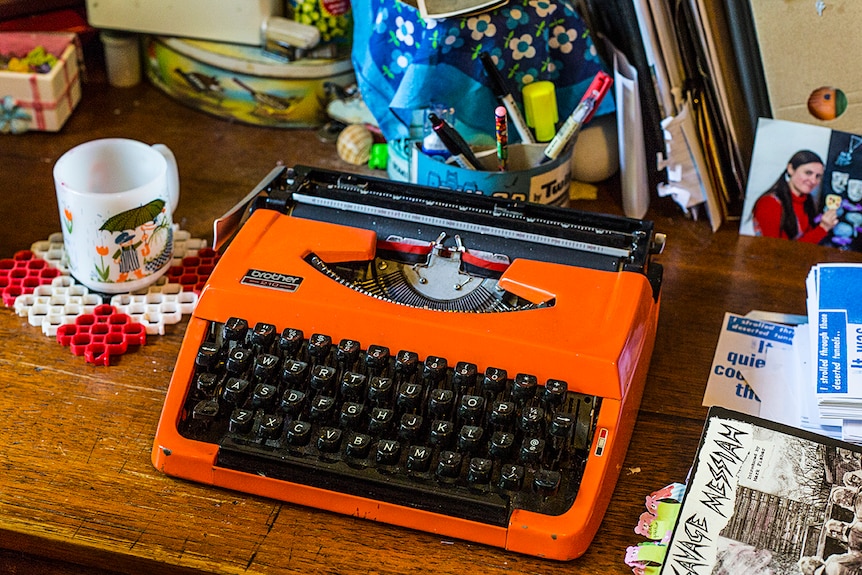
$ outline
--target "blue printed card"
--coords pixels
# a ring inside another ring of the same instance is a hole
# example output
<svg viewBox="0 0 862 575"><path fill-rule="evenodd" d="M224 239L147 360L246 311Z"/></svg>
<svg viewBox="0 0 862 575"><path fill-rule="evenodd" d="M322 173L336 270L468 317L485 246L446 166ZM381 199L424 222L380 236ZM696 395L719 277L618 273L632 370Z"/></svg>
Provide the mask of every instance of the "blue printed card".
<svg viewBox="0 0 862 575"><path fill-rule="evenodd" d="M812 351L817 393L822 400L823 396L844 400L862 400L862 264L821 264L812 268L812 275L809 279L809 290L813 289L815 293L809 293L809 316L814 336L812 340Z"/></svg>

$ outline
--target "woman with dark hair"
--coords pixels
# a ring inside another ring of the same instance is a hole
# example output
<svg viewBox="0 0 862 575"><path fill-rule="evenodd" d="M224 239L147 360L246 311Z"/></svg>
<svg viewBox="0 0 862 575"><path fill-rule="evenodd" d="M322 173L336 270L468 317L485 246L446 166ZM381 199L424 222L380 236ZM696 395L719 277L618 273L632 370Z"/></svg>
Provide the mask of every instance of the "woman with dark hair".
<svg viewBox="0 0 862 575"><path fill-rule="evenodd" d="M789 161L785 171L765 194L757 200L752 212L755 235L789 239L813 243L820 243L838 222L836 209L827 210L818 217L814 199L811 194L819 188L824 172L824 163L817 154L808 150L802 150L795 153Z"/></svg>

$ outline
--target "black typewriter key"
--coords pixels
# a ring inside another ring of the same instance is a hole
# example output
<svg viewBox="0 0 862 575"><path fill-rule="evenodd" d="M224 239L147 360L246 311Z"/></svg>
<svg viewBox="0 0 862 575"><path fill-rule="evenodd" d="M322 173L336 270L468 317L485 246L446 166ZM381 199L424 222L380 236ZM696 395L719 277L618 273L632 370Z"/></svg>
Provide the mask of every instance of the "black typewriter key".
<svg viewBox="0 0 862 575"><path fill-rule="evenodd" d="M365 364L370 369L376 371L384 369L388 364L390 357L390 351L388 347L377 345L370 345L365 354Z"/></svg>
<svg viewBox="0 0 862 575"><path fill-rule="evenodd" d="M442 479L447 480L457 479L460 475L462 460L461 454L451 451L445 450L440 452L436 472L437 476Z"/></svg>
<svg viewBox="0 0 862 575"><path fill-rule="evenodd" d="M252 410L237 408L232 411L228 426L229 431L233 433L244 434L251 431L254 421L254 413Z"/></svg>
<svg viewBox="0 0 862 575"><path fill-rule="evenodd" d="M397 406L401 409L406 411L415 410L420 406L424 393L424 389L422 385L411 383L404 383L399 387L397 399Z"/></svg>
<svg viewBox="0 0 862 575"><path fill-rule="evenodd" d="M361 403L351 402L344 402L341 408L339 419L340 425L345 428L354 429L358 428L362 421L364 413L364 407Z"/></svg>
<svg viewBox="0 0 862 575"><path fill-rule="evenodd" d="M429 402L429 412L435 416L447 416L451 414L454 405L455 395L453 391L446 389L435 389L431 391Z"/></svg>
<svg viewBox="0 0 862 575"><path fill-rule="evenodd" d="M309 383L312 389L319 391L327 391L334 390L334 383L337 373L336 369L332 367L324 365L315 365L312 369Z"/></svg>
<svg viewBox="0 0 862 575"><path fill-rule="evenodd" d="M556 413L551 420L548 429L548 431L551 436L563 439L569 438L574 430L575 420L573 415L568 413Z"/></svg>
<svg viewBox="0 0 862 575"><path fill-rule="evenodd" d="M226 364L226 368L229 373L238 374L236 375L243 374L248 369L253 359L253 355L252 351L242 347L233 347L228 353Z"/></svg>
<svg viewBox="0 0 862 575"><path fill-rule="evenodd" d="M252 395L252 403L253 407L260 408L267 410L275 405L278 391L276 386L268 384L257 384L254 389Z"/></svg>
<svg viewBox="0 0 862 575"><path fill-rule="evenodd" d="M241 378L235 378L233 377L228 379L222 391L222 399L231 404L241 404L246 398L250 384L248 380Z"/></svg>
<svg viewBox="0 0 862 575"><path fill-rule="evenodd" d="M330 421L336 406L336 402L334 397L323 395L317 395L311 400L310 411L310 416L312 420L321 421Z"/></svg>
<svg viewBox="0 0 862 575"><path fill-rule="evenodd" d="M550 379L545 383L542 399L547 406L558 406L562 404L566 396L568 389L568 384L564 381L556 379Z"/></svg>
<svg viewBox="0 0 862 575"><path fill-rule="evenodd" d="M406 465L408 471L415 473L425 473L429 471L431 465L433 450L425 446L411 445L407 450Z"/></svg>
<svg viewBox="0 0 862 575"><path fill-rule="evenodd" d="M275 355L264 353L256 357L254 361L253 374L259 381L267 381L271 379L276 372L279 362L279 357Z"/></svg>
<svg viewBox="0 0 862 575"><path fill-rule="evenodd" d="M256 346L263 350L268 350L275 338L276 328L274 325L268 323L258 322L253 329L248 335L248 340L251 345Z"/></svg>
<svg viewBox="0 0 862 575"><path fill-rule="evenodd" d="M495 395L502 391L505 387L508 376L507 371L503 369L492 367L490 367L485 370L482 385L483 392Z"/></svg>
<svg viewBox="0 0 862 575"><path fill-rule="evenodd" d="M366 376L362 374L353 372L346 372L342 375L340 388L343 399L359 399L363 397L365 390Z"/></svg>
<svg viewBox="0 0 862 575"><path fill-rule="evenodd" d="M464 395L461 399L458 412L459 416L464 420L470 422L479 422L484 414L485 406L485 400L483 397L474 395Z"/></svg>
<svg viewBox="0 0 862 575"><path fill-rule="evenodd" d="M392 427L395 416L395 414L393 410L387 408L375 407L372 410L368 428L371 434L378 435L387 431Z"/></svg>
<svg viewBox="0 0 862 575"><path fill-rule="evenodd" d="M287 426L286 440L291 446L300 447L308 445L310 441L312 429L312 425L308 422L302 421L293 421Z"/></svg>
<svg viewBox="0 0 862 575"><path fill-rule="evenodd" d="M452 379L452 383L458 388L468 388L475 385L478 373L478 368L476 364L465 362L458 362L453 370Z"/></svg>
<svg viewBox="0 0 862 575"><path fill-rule="evenodd" d="M375 459L378 464L388 466L397 465L400 459L401 449L399 442L395 440L387 439L382 439L378 442L377 446Z"/></svg>
<svg viewBox="0 0 862 575"><path fill-rule="evenodd" d="M283 382L290 384L304 384L308 371L308 364L305 362L293 359L289 359L285 361L281 371L281 378Z"/></svg>
<svg viewBox="0 0 862 575"><path fill-rule="evenodd" d="M489 420L491 424L499 427L503 427L507 428L513 425L516 414L516 407L514 403L509 401L497 401L493 403L491 411L489 415Z"/></svg>
<svg viewBox="0 0 862 575"><path fill-rule="evenodd" d="M347 368L352 367L359 357L360 349L360 344L358 341L350 339L342 339L337 346L335 353L336 361L343 366Z"/></svg>
<svg viewBox="0 0 862 575"><path fill-rule="evenodd" d="M396 374L406 377L408 377L415 372L419 362L419 355L415 352L402 350L396 354L395 363L395 370Z"/></svg>
<svg viewBox="0 0 862 575"><path fill-rule="evenodd" d="M312 334L308 340L307 349L309 356L317 361L324 361L328 355L332 344L331 336L324 334Z"/></svg>
<svg viewBox="0 0 862 575"><path fill-rule="evenodd" d="M359 433L355 433L350 436L346 446L346 453L348 457L360 459L364 459L368 457L372 443L372 438L368 435Z"/></svg>
<svg viewBox="0 0 862 575"><path fill-rule="evenodd" d="M483 445L484 431L482 427L470 425L465 425L461 427L458 436L458 448L462 451L471 452L475 452L482 448Z"/></svg>
<svg viewBox="0 0 862 575"><path fill-rule="evenodd" d="M334 453L340 450L343 433L341 429L334 427L321 427L318 434L317 441L317 447L319 451L326 453Z"/></svg>
<svg viewBox="0 0 862 575"><path fill-rule="evenodd" d="M447 447L453 444L455 436L455 426L453 422L445 420L434 420L431 425L430 434L430 440L432 444L441 447Z"/></svg>
<svg viewBox="0 0 862 575"><path fill-rule="evenodd" d="M555 495L559 488L561 481L561 472L549 470L541 469L534 473L532 488L535 492L542 496L547 497Z"/></svg>
<svg viewBox="0 0 862 575"><path fill-rule="evenodd" d="M281 408L289 416L295 417L301 413L305 405L306 395L304 392L294 389L286 389L282 395Z"/></svg>
<svg viewBox="0 0 862 575"><path fill-rule="evenodd" d="M424 379L432 383L436 383L442 380L446 374L448 367L448 363L445 358L434 356L428 356L423 364L423 375Z"/></svg>
<svg viewBox="0 0 862 575"><path fill-rule="evenodd" d="M477 485L487 485L490 481L493 468L493 463L490 459L475 457L470 459L468 469L467 480L470 484Z"/></svg>
<svg viewBox="0 0 862 575"><path fill-rule="evenodd" d="M299 350L303 341L304 336L302 331L294 328L285 328L280 334L278 342L278 346L282 351L286 355L294 356Z"/></svg>
<svg viewBox="0 0 862 575"><path fill-rule="evenodd" d="M519 422L520 429L529 434L534 434L542 432L545 415L544 409L536 406L528 406L523 409Z"/></svg>
<svg viewBox="0 0 862 575"><path fill-rule="evenodd" d="M504 490L511 491L519 491L522 489L525 476L524 466L509 464L504 464L501 469L501 473L499 481L499 487Z"/></svg>
<svg viewBox="0 0 862 575"><path fill-rule="evenodd" d="M273 439L277 439L281 433L283 423L283 419L280 415L274 414L264 414L261 419L258 430L258 436L264 440Z"/></svg>
<svg viewBox="0 0 862 575"><path fill-rule="evenodd" d="M513 381L512 392L512 399L518 402L524 402L534 397L538 383L537 379L534 375L518 373Z"/></svg>
<svg viewBox="0 0 862 575"><path fill-rule="evenodd" d="M519 456L522 462L528 464L535 464L540 462L545 448L545 442L543 439L535 438L526 438L522 443Z"/></svg>
<svg viewBox="0 0 862 575"><path fill-rule="evenodd" d="M408 443L413 441L418 437L422 427L423 419L421 416L407 413L407 414L402 415L398 431L399 438L403 439Z"/></svg>
<svg viewBox="0 0 862 575"><path fill-rule="evenodd" d="M213 373L202 373L197 376L196 381L196 388L209 396L214 392L219 381L219 377Z"/></svg>
<svg viewBox="0 0 862 575"><path fill-rule="evenodd" d="M215 366L218 360L220 349L215 343L209 342L203 342L199 348L196 357L195 362L198 367L205 369L209 369Z"/></svg>
<svg viewBox="0 0 862 575"><path fill-rule="evenodd" d="M247 331L249 326L247 321L243 318L231 317L225 323L222 330L222 336L224 341L231 342L236 342L241 343L245 341Z"/></svg>
<svg viewBox="0 0 862 575"><path fill-rule="evenodd" d="M489 454L493 457L499 459L509 459L514 452L514 448L516 439L514 434L508 432L498 431L493 433L489 445Z"/></svg>
<svg viewBox="0 0 862 575"><path fill-rule="evenodd" d="M192 410L192 418L196 420L207 422L215 420L219 413L219 405L217 401L212 399L199 401Z"/></svg>
<svg viewBox="0 0 862 575"><path fill-rule="evenodd" d="M393 379L386 377L372 377L367 390L367 396L370 401L374 403L384 403L389 401L393 387Z"/></svg>

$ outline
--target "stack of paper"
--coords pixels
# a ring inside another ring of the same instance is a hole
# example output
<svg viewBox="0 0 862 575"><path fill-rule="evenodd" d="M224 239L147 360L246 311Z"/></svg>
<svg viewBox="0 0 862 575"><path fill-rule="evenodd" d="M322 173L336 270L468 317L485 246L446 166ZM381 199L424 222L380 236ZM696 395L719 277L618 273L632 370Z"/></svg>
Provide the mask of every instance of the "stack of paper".
<svg viewBox="0 0 862 575"><path fill-rule="evenodd" d="M826 263L813 266L806 279L808 316L792 316L754 311L745 316L726 313L702 404L722 407L862 445L862 288L862 263Z"/></svg>
<svg viewBox="0 0 862 575"><path fill-rule="evenodd" d="M822 419L817 406L817 397L810 377L809 360L809 338L806 317L755 311L744 316L726 312L702 404L708 406L719 406L837 438L842 436L841 420Z"/></svg>
<svg viewBox="0 0 862 575"><path fill-rule="evenodd" d="M862 341L862 292L858 289L862 284L862 264L818 264L812 268L807 279L810 356L809 372L813 386L816 391L817 403L821 417L840 420L844 428L844 437L848 440L862 428Z"/></svg>

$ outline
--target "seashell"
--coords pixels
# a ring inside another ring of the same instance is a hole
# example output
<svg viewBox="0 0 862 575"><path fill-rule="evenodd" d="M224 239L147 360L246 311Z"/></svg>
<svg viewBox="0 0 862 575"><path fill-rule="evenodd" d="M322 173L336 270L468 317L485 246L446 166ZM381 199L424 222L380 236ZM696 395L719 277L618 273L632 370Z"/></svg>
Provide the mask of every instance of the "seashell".
<svg viewBox="0 0 862 575"><path fill-rule="evenodd" d="M361 124L353 124L346 127L339 135L336 142L336 147L338 155L341 159L351 164L360 165L367 163L370 156L370 151L373 144L373 136L369 129Z"/></svg>

